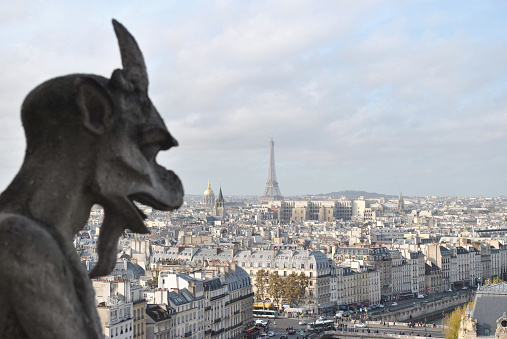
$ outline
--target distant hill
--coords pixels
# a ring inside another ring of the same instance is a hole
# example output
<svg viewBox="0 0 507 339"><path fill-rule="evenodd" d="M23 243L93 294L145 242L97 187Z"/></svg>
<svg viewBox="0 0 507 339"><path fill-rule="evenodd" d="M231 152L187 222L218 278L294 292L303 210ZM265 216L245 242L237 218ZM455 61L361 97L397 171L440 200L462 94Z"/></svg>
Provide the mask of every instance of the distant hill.
<svg viewBox="0 0 507 339"><path fill-rule="evenodd" d="M315 196L325 196L330 197L334 199L337 199L343 196L344 196L348 199L353 200L357 199L362 196L365 198L375 199L380 198L384 198L388 199L397 198L397 196L395 195L389 195L381 194L373 192L359 191L347 190L343 190L345 191L334 192L323 194L319 194Z"/></svg>

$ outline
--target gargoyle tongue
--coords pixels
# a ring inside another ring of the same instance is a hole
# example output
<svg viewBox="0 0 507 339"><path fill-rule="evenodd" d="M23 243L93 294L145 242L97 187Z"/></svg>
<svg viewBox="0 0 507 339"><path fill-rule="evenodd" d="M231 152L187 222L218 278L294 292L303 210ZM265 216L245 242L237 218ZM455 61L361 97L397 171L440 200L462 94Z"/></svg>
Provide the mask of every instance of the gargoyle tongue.
<svg viewBox="0 0 507 339"><path fill-rule="evenodd" d="M144 224L145 215L135 207L134 203L125 198L120 200L114 207L104 207L104 220L101 226L97 247L99 259L97 264L89 274L90 278L97 278L108 274L114 269L117 258L118 240L121 235L127 228L138 233L150 233Z"/></svg>

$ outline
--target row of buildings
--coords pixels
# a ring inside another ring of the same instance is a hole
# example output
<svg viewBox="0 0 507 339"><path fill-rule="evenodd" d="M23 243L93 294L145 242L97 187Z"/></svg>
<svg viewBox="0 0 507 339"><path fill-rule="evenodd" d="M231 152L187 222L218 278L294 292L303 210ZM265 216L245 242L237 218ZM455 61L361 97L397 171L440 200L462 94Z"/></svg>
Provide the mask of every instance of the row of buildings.
<svg viewBox="0 0 507 339"><path fill-rule="evenodd" d="M251 281L247 272L234 264L226 265L218 263L201 268L171 264L166 265L159 263L156 270L151 271L152 277L143 276L132 279L123 279L123 275L129 275L124 269L116 270L113 275L92 282L96 295L97 310L102 323L104 338L133 339L176 339L180 338L197 339L223 339L240 337L244 329L253 323L253 295Z"/></svg>
<svg viewBox="0 0 507 339"><path fill-rule="evenodd" d="M174 247L170 246L156 247L151 255L154 264L166 260L198 262L212 261L226 263L234 262L248 273L255 287L256 276L259 270L275 273L282 277L286 277L292 273L304 273L310 280L305 302L309 307L320 311L340 305L359 306L359 305L378 304L383 300L394 300L400 298L440 292L450 289L456 289L480 284L494 276L505 277L507 272L507 248L497 240L489 244L472 244L430 243L419 246L416 250L407 245L389 249L384 246L334 247L327 254L317 250L295 250L274 248L270 250L247 250L189 247Z"/></svg>

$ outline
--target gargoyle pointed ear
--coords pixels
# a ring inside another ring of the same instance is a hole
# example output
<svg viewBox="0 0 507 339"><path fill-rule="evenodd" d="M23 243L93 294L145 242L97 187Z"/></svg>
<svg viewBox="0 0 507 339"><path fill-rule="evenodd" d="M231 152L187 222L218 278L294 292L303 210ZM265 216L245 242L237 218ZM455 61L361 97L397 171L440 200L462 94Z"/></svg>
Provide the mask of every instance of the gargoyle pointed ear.
<svg viewBox="0 0 507 339"><path fill-rule="evenodd" d="M82 114L84 126L95 134L103 134L108 130L112 123L112 110L113 112L112 102L109 93L93 79L80 77L75 80L76 99L76 103L80 112Z"/></svg>
<svg viewBox="0 0 507 339"><path fill-rule="evenodd" d="M113 24L119 45L122 59L123 71L126 73L124 77L138 88L146 92L148 88L148 78L144 58L138 45L133 36L128 32L124 26L117 21L113 19Z"/></svg>

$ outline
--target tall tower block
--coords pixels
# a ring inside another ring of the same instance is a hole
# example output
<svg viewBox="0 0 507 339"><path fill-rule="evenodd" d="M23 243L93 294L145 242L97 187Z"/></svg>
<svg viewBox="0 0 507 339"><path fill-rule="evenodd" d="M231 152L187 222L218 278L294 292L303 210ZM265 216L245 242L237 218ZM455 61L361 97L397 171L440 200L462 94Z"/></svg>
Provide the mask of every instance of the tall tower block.
<svg viewBox="0 0 507 339"><path fill-rule="evenodd" d="M269 166L268 177L263 195L261 196L260 201L265 201L284 200L280 190L276 176L275 164L274 155L274 142L271 137L270 144L270 161Z"/></svg>

